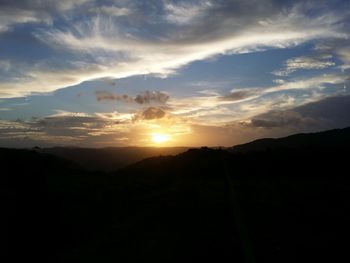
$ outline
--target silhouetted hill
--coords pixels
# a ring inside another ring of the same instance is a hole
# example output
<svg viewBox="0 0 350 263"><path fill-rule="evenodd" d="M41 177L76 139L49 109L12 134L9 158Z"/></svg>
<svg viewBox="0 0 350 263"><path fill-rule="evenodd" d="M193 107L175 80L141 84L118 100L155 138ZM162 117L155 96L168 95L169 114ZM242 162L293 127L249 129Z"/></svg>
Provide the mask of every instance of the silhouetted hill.
<svg viewBox="0 0 350 263"><path fill-rule="evenodd" d="M18 261L35 258L37 262L236 262L316 262L321 261L336 262L346 260L350 204L350 179L348 175L349 129L313 134L298 135L276 140L284 141L283 147L267 146L264 150L235 152L205 148L189 150L175 156L152 157L130 165L114 173L88 172L70 162L43 152L0 149L3 171L1 175L1 195L5 197L4 215L2 224L7 232L9 254Z"/></svg>
<svg viewBox="0 0 350 263"><path fill-rule="evenodd" d="M152 203L163 203L162 210L170 214L167 219L162 218L157 224L176 218L186 233L181 245L191 247L195 259L225 262L230 260L239 262L314 262L322 260L333 261L346 257L346 239L349 232L350 186L348 167L350 139L349 128L319 133L297 135L275 140L258 140L258 146L262 141L264 147L260 148L255 147L255 142L248 144L249 148L233 153L205 148L201 149L193 149L173 157L151 158L132 165L121 171L126 177L138 181L139 187L146 193L161 192ZM159 240L162 246L171 246L172 243ZM199 238L204 228L208 238ZM195 223L186 225L186 218L191 218ZM215 239L219 249L208 242ZM167 209L173 200L177 200L174 207Z"/></svg>
<svg viewBox="0 0 350 263"><path fill-rule="evenodd" d="M19 262L29 258L39 262L60 262L59 258L66 249L71 249L75 244L79 243L88 235L92 235L99 226L93 223L97 216L88 211L98 212L95 204L97 193L101 192L105 182L105 174L88 173L72 162L55 156L32 150L20 150L0 148L1 171L0 182L0 193L2 204L2 215L0 220L1 236L8 258L1 262ZM90 231L86 231L88 224ZM2 257L6 253L1 253Z"/></svg>
<svg viewBox="0 0 350 263"><path fill-rule="evenodd" d="M181 147L158 147L160 148L152 147L113 147L96 149L98 148L81 148L59 147L52 148L46 148L41 151L52 154L75 162L86 169L90 170L111 171L115 171L121 168L146 158L163 155L175 155L187 150L189 148Z"/></svg>
<svg viewBox="0 0 350 263"><path fill-rule="evenodd" d="M227 149L228 151L238 153L244 153L259 152L268 150L283 149L294 149L309 148L318 149L316 148L325 149L332 149L332 150L345 148L350 146L350 128L345 128L343 129L336 129L323 132L304 134L300 134L292 135L287 137L275 139L270 138L260 139L245 144L237 145Z"/></svg>

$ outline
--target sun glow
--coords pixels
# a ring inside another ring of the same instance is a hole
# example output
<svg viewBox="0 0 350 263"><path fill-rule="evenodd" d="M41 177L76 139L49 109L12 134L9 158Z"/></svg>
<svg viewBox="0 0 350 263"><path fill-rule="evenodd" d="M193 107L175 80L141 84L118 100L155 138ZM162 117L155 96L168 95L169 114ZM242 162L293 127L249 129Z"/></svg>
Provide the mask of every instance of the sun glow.
<svg viewBox="0 0 350 263"><path fill-rule="evenodd" d="M152 140L153 142L158 144L163 143L164 143L170 140L170 135L162 133L156 133L152 134Z"/></svg>

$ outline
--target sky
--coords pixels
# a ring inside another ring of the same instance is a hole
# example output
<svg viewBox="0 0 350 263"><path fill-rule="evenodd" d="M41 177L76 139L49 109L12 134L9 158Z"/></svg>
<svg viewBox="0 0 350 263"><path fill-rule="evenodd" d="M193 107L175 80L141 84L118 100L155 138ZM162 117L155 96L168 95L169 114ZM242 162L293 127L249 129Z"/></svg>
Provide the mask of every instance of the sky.
<svg viewBox="0 0 350 263"><path fill-rule="evenodd" d="M66 146L87 147L141 146L230 146L265 137L279 137L302 132L313 132L350 126L350 0L322 1L244 0L177 0L103 0L24 0L18 1L0 0L0 147Z"/></svg>

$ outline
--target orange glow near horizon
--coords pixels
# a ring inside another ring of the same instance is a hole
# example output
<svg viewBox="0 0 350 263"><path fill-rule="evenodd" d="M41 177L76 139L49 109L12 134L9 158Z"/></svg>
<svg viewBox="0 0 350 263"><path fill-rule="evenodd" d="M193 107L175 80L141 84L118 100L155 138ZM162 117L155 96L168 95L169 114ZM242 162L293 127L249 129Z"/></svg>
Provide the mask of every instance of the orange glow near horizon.
<svg viewBox="0 0 350 263"><path fill-rule="evenodd" d="M189 139L193 133L191 127L187 124L182 122L178 119L173 118L171 119L167 118L163 120L157 120L157 122L145 122L139 123L139 129L140 133L138 138L140 138L139 144L144 146L157 147L184 147L184 145L188 145L188 141L192 141ZM144 132L141 131L144 130Z"/></svg>
<svg viewBox="0 0 350 263"><path fill-rule="evenodd" d="M162 133L154 133L150 136L152 136L152 141L157 144L160 144L168 142L171 138L172 137L168 134Z"/></svg>

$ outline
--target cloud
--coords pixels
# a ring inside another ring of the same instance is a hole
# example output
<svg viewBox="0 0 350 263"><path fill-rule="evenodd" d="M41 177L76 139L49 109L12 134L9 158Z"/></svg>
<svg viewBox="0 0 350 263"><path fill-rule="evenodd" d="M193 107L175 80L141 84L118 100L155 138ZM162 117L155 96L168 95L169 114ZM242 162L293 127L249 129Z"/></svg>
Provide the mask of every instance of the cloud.
<svg viewBox="0 0 350 263"><path fill-rule="evenodd" d="M30 0L23 0L19 1L0 1L0 33L9 30L14 26L18 24L33 23L51 23L55 15L59 15L63 12L68 11L89 1L90 0L76 0L78 1L66 0L59 1L51 0L42 1Z"/></svg>
<svg viewBox="0 0 350 263"><path fill-rule="evenodd" d="M37 16L36 15L35 11L25 10L18 10L15 15L11 15L11 13L4 14L4 11L0 12L0 33L4 32L9 30L13 25L18 24L33 22L37 22L42 21L49 20L49 16L42 16L41 18Z"/></svg>
<svg viewBox="0 0 350 263"><path fill-rule="evenodd" d="M289 81L284 83L284 84L267 88L263 89L263 91L262 92L266 94L269 93L285 91L296 90L306 90L310 89L321 88L325 86L326 85L332 85L341 84L345 82L346 82L346 75L342 74L324 74L320 75L317 75L312 77L294 80Z"/></svg>
<svg viewBox="0 0 350 263"><path fill-rule="evenodd" d="M135 115L134 113L122 113L115 111L114 112L100 113L95 113L96 116L103 119L103 120L107 120L111 121L115 123L132 123L130 122L134 119Z"/></svg>
<svg viewBox="0 0 350 263"><path fill-rule="evenodd" d="M120 101L129 103L131 102L135 102L135 99L126 94L120 95L116 94L112 92L106 91L97 91L95 92L96 96L96 99L99 101Z"/></svg>
<svg viewBox="0 0 350 263"><path fill-rule="evenodd" d="M31 65L20 62L13 62L10 67L17 70L14 72L8 72L4 80L0 84L0 98L22 97L27 96L33 93L37 93L42 92L42 93L53 92L59 88L76 85L80 83L82 78L95 79L104 78L104 75L101 75L101 70L102 66L95 63L80 62L70 63L63 68L61 67L57 68L51 67L50 63L43 62L42 64L35 64ZM15 76L11 78L12 74Z"/></svg>
<svg viewBox="0 0 350 263"><path fill-rule="evenodd" d="M348 12L329 7L326 2L312 1L154 1L146 9L143 1L108 1L102 4L95 1L28 1L8 1L0 3L0 32L9 31L3 37L12 36L23 28L16 25L27 23L28 35L35 37L28 43L43 51L38 59L33 51L33 60L12 60L5 55L0 62L0 97L6 98L31 95L36 92L50 92L94 79L113 80L110 84L114 86L117 79L144 74L163 77L177 73L179 69L195 61L210 59L217 56L259 51L275 48L289 48L305 43L327 43L328 49L318 47L313 56L300 56L289 59L276 74L286 78L276 78L272 86L259 86L229 89L239 82L223 83L226 79L216 86L207 81L192 83L191 89L206 89L195 95L169 99L168 93L157 91L147 91L135 95L121 94L108 91L96 91L97 101L113 101L133 103L124 109L135 107L135 111L125 112L79 113L59 112L50 116L23 121L2 121L3 129L0 134L4 138L29 138L42 141L74 143L89 145L102 145L124 137L126 145L144 143L151 129L167 129L187 134L202 133L193 140L199 143L209 136L212 146L218 143L227 144L266 135L281 135L292 132L347 123L346 112L337 111L342 120L320 112L319 106L310 106L312 102L334 112L328 104L320 102L326 97L346 93L350 63L348 36ZM331 73L319 75L312 70L307 77L293 78L292 72L300 70L323 69L329 68ZM347 109L340 99L331 104L338 104ZM318 114L310 114L317 109ZM240 125L249 121L250 125Z"/></svg>
<svg viewBox="0 0 350 263"><path fill-rule="evenodd" d="M290 111L271 111L255 117L251 119L251 120L250 124L255 127L260 127L269 128L289 126L294 128L303 126L304 127L309 127L317 121L311 118L304 117L300 114L294 111L288 110Z"/></svg>
<svg viewBox="0 0 350 263"><path fill-rule="evenodd" d="M321 55L323 56L306 57L308 56L297 57L289 59L285 62L285 66L283 69L274 71L271 73L277 76L287 76L292 73L298 70L299 70L322 69L330 67L335 65L335 63L331 61L327 60L333 57L330 55Z"/></svg>
<svg viewBox="0 0 350 263"><path fill-rule="evenodd" d="M111 143L115 142L119 138L125 138L128 134L130 130L129 124L132 123L133 114L122 114L117 112L88 114L84 113L62 111L58 110L55 114L41 118L34 117L28 120L17 120L13 121L5 120L0 120L0 144L4 146L9 145L10 147L42 145L69 145L100 146L107 142Z"/></svg>
<svg viewBox="0 0 350 263"><path fill-rule="evenodd" d="M350 95L344 95L342 96L333 96L295 108L295 111L305 116L309 116L316 119L322 120L323 125L323 129L341 128L345 127L350 126L350 114L349 116L350 108Z"/></svg>
<svg viewBox="0 0 350 263"><path fill-rule="evenodd" d="M256 96L259 92L257 89L248 88L246 89L235 89L231 91L231 93L224 96L220 97L221 100L228 101L241 101L248 98L251 99L251 98Z"/></svg>
<svg viewBox="0 0 350 263"><path fill-rule="evenodd" d="M316 101L331 95L322 92L325 87L331 87L333 91L332 95L342 93L344 93L343 85L348 82L346 74L324 74L307 78L300 78L287 81L280 85L276 85L267 87L263 87L232 89L230 93L225 95L221 95L215 92L205 93L200 96L195 96L178 99L174 98L166 104L171 108L171 113L178 116L184 116L209 123L214 124L220 124L227 122L241 120L266 112L273 109L285 109Z"/></svg>
<svg viewBox="0 0 350 263"><path fill-rule="evenodd" d="M143 145L153 145L151 135L155 132L161 131L170 133L174 139L178 137L191 132L188 125L176 118L164 118L165 112L163 109L155 107L149 107L138 113L134 113L106 112L90 114L79 112L70 112L58 110L55 114L41 118L34 117L27 120L0 120L0 145L10 147L32 147L36 145L45 146L64 145L90 147L118 146Z"/></svg>
<svg viewBox="0 0 350 263"><path fill-rule="evenodd" d="M53 115L43 118L34 118L28 123L32 128L36 128L48 135L52 136L55 135L70 137L75 137L84 136L94 131L98 130L103 129L106 124L105 120L96 116L83 113L58 112L58 114Z"/></svg>
<svg viewBox="0 0 350 263"><path fill-rule="evenodd" d="M169 97L166 93L158 91L146 91L142 94L140 94L135 97L135 102L139 103L140 104L148 104L152 102L166 103L169 98Z"/></svg>
<svg viewBox="0 0 350 263"><path fill-rule="evenodd" d="M176 145L187 145L192 146L205 145L214 146L223 145L227 146L250 141L254 139L265 137L279 137L299 132L309 132L335 128L342 128L350 125L350 118L348 113L350 109L350 96L338 96L324 99L297 107L283 108L270 110L272 101L266 101L265 107L255 104L256 109L261 106L256 115L249 118L245 121L241 118L221 124L206 121L194 122L185 118L176 117L171 114L162 116L165 109L154 107L149 107L138 113L128 113L110 112L90 114L79 112L58 111L54 114L43 118L34 118L27 120L0 120L0 146L23 147L63 145L72 145L90 147L116 146L151 145L151 134L158 131L166 132L172 134ZM233 114L236 112L218 108L215 114ZM134 116L138 117L136 122Z"/></svg>
<svg viewBox="0 0 350 263"><path fill-rule="evenodd" d="M240 103L248 105L252 103L257 103L257 100L272 98L275 96L283 96L287 93L290 98L291 92L302 91L304 96L302 100L299 99L299 102L303 101L303 103L309 103L308 94L312 94L313 101L324 98L327 94L322 95L322 91L327 87L333 87L333 95L344 92L343 86L349 81L347 75L341 73L339 74L327 74L317 75L306 78L298 78L287 81L277 81L282 84L266 87L254 88L236 89L238 90L233 89L230 94L220 97L220 99L226 104L230 101L235 104ZM298 106L295 100L290 106Z"/></svg>
<svg viewBox="0 0 350 263"><path fill-rule="evenodd" d="M104 15L112 16L117 17L126 16L130 14L131 12L132 11L127 8L122 8L114 6L97 6L89 9L90 12L99 14Z"/></svg>
<svg viewBox="0 0 350 263"><path fill-rule="evenodd" d="M348 37L345 39L332 39L324 40L316 44L315 47L316 52L318 52L322 54L335 54L335 56L339 59L341 63L339 67L342 71L347 71L350 67L350 47L348 39L350 33L348 33Z"/></svg>
<svg viewBox="0 0 350 263"><path fill-rule="evenodd" d="M145 10L141 3L133 0L125 6L108 9L104 6L98 7L97 2L51 1L39 7L38 1L29 1L21 8L19 4L12 4L7 8L0 10L15 10L12 16L29 17L25 20L59 20L45 27L33 28L31 33L44 45L50 47L61 60L57 65L40 60L21 67L15 75L0 84L0 97L11 97L26 96L34 92L49 92L93 79L110 78L116 79L145 74L164 76L175 73L178 69L192 62L212 58L213 56L265 50L269 48L281 48L292 47L311 40L347 37L341 25L346 14L331 11L325 7L312 8L310 5L299 2L285 6L273 1L203 1L190 3L182 1L174 3L159 1L156 5L157 13L152 9ZM60 10L69 10L69 15L62 16ZM23 10L34 13L26 16L22 14ZM116 15L102 15L108 10ZM124 8L132 11L127 16ZM1 23L8 26L17 22ZM163 18L169 22L163 24Z"/></svg>
<svg viewBox="0 0 350 263"><path fill-rule="evenodd" d="M251 119L249 123L252 127L275 128L288 128L294 131L313 130L320 130L346 127L350 125L350 118L348 114L350 110L350 96L336 96L327 98L314 102L305 104L301 106L293 108L289 110L273 110L256 116Z"/></svg>
<svg viewBox="0 0 350 263"><path fill-rule="evenodd" d="M132 97L126 94L121 95L113 93L114 92L104 91L96 91L96 99L99 101L109 100L112 101L120 101L130 103L145 104L156 103L160 103L162 104L166 103L169 98L169 97L166 93L158 91L145 91L144 93L136 95L135 97Z"/></svg>
<svg viewBox="0 0 350 263"><path fill-rule="evenodd" d="M274 79L273 82L280 85L285 83L286 81L282 79Z"/></svg>
<svg viewBox="0 0 350 263"><path fill-rule="evenodd" d="M142 115L141 115L143 119L148 120L158 119L162 118L166 115L165 111L160 108L154 107L150 107L144 110L143 109Z"/></svg>
<svg viewBox="0 0 350 263"><path fill-rule="evenodd" d="M168 22L173 23L180 25L185 25L190 23L196 19L202 14L205 14L208 10L209 8L213 7L213 5L211 1L196 1L195 3L185 2L181 2L176 4L172 3L166 3L164 8L165 8L166 13L165 17Z"/></svg>
<svg viewBox="0 0 350 263"><path fill-rule="evenodd" d="M0 71L4 71L6 72L10 70L11 66L11 65L10 61L6 60L0 60Z"/></svg>
<svg viewBox="0 0 350 263"><path fill-rule="evenodd" d="M348 113L350 110L350 96L338 96L326 98L312 103L307 103L299 107L292 107L287 110L275 110L269 111L269 107L266 108L264 114L260 113L256 116L252 116L247 122L238 120L221 125L209 125L205 122L195 124L191 125L192 132L197 136L190 136L189 141L195 145L208 145L212 146L225 145L223 146L240 144L261 138L273 138L286 136L297 133L306 132L313 132L337 128L341 128L350 126L350 117Z"/></svg>
<svg viewBox="0 0 350 263"><path fill-rule="evenodd" d="M343 65L341 67L342 71L350 69L350 46L345 46L337 49L336 51L340 59L343 63Z"/></svg>

